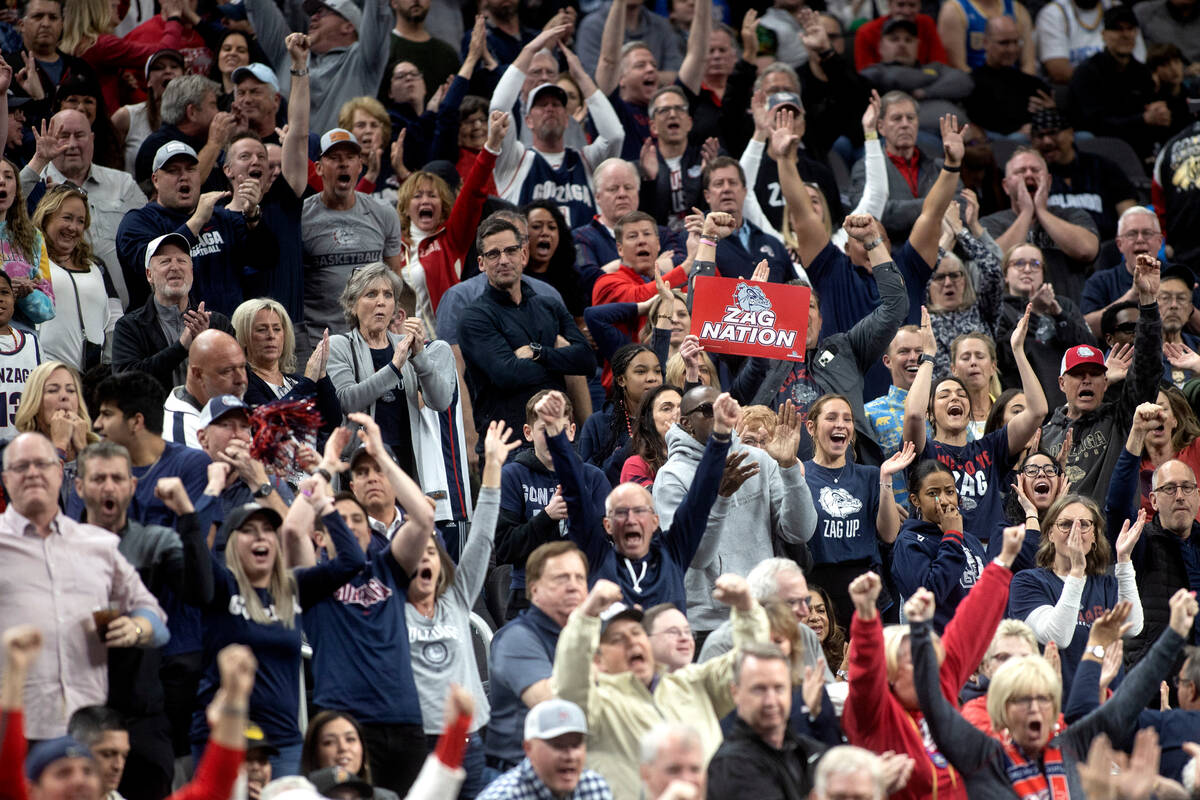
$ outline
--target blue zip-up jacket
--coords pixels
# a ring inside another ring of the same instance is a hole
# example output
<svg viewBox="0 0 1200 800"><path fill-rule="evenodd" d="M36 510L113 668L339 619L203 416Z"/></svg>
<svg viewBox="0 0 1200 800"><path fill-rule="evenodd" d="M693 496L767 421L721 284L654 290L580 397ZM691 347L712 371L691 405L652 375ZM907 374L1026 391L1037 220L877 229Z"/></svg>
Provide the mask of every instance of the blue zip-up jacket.
<svg viewBox="0 0 1200 800"><path fill-rule="evenodd" d="M909 517L903 524L892 554L892 576L904 600L910 597L922 586L932 592L936 599L936 609L933 624L939 635L953 616L957 606L979 579L986 563L985 549L978 539L970 533L951 530L944 533L933 522Z"/></svg>
<svg viewBox="0 0 1200 800"><path fill-rule="evenodd" d="M651 538L649 552L642 558L634 560L619 555L603 526L602 517L582 497L583 463L563 432L547 439L556 473L559 477L568 511L568 536L587 554L589 569L589 587L602 577L621 586L626 602L646 608L669 601L685 614L687 609L684 574L699 548L717 492L731 442L709 438L690 488L678 507L668 531L656 530Z"/></svg>
<svg viewBox="0 0 1200 800"><path fill-rule="evenodd" d="M244 298L258 296L265 291L265 276L260 270L273 267L278 260L278 246L273 234L262 223L249 231L241 214L218 207L196 237L185 224L193 212L169 209L152 201L141 208L128 212L121 221L116 238L118 256L130 296L130 308L143 306L151 294L145 275L145 253L147 245L157 237L171 232L180 233L190 243L193 262L193 279L192 298L197 303L203 299L207 311L218 311L230 317Z"/></svg>

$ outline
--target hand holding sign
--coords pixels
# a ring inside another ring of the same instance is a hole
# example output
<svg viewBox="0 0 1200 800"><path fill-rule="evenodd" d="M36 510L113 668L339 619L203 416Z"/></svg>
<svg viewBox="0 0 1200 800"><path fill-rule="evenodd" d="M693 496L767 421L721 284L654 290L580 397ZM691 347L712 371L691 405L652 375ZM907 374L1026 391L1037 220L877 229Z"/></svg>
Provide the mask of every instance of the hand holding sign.
<svg viewBox="0 0 1200 800"><path fill-rule="evenodd" d="M706 351L803 362L811 292L808 287L705 276L696 279L692 292L692 333L698 337L698 342Z"/></svg>

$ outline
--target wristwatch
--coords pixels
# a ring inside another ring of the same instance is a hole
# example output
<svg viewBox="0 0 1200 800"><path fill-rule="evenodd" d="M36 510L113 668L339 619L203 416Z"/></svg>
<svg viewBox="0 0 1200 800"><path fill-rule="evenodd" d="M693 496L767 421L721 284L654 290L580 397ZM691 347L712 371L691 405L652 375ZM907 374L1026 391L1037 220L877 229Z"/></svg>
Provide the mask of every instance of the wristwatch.
<svg viewBox="0 0 1200 800"><path fill-rule="evenodd" d="M869 251L882 244L883 240L881 236L877 235L871 240L863 244L865 250Z"/></svg>
<svg viewBox="0 0 1200 800"><path fill-rule="evenodd" d="M1101 645L1096 645L1090 648L1089 648L1087 652L1098 660L1103 660L1105 656L1105 648Z"/></svg>
<svg viewBox="0 0 1200 800"><path fill-rule="evenodd" d="M918 360L919 365L927 363L936 365L936 359L932 356L928 354L922 353Z"/></svg>
<svg viewBox="0 0 1200 800"><path fill-rule="evenodd" d="M543 345L538 342L530 342L529 346L532 351L532 360L536 362L541 360L543 353Z"/></svg>
<svg viewBox="0 0 1200 800"><path fill-rule="evenodd" d="M262 499L267 497L274 491L274 487L269 482L261 484L254 492L252 496L256 499Z"/></svg>

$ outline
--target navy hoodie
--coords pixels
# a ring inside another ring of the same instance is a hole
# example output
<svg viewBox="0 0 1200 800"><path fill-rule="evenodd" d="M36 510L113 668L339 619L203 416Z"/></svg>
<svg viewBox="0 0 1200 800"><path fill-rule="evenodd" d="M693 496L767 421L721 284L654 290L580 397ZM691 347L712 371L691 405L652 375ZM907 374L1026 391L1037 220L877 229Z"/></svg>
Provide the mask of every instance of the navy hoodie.
<svg viewBox="0 0 1200 800"><path fill-rule="evenodd" d="M510 588L524 600L525 578L524 566L529 556L537 547L566 535L566 524L550 518L543 510L555 493L560 481L556 473L546 468L531 447L520 452L502 469L500 509L495 539L495 556L497 564L511 564L513 568ZM590 464L583 464L585 502L590 502L598 516L604 516L604 504L611 487L601 470ZM520 607L528 607L527 599Z"/></svg>
<svg viewBox="0 0 1200 800"><path fill-rule="evenodd" d="M691 486L679 506L668 530L656 530L652 535L649 551L644 557L634 560L619 555L603 526L603 517L583 497L583 463L563 432L547 439L568 511L568 536L587 554L589 570L588 582L591 587L602 577L621 586L626 604L647 608L669 601L686 614L685 570L692 561L705 533L709 514L716 499L722 473L731 442L709 438Z"/></svg>
<svg viewBox="0 0 1200 800"><path fill-rule="evenodd" d="M986 563L985 549L975 536L967 532L949 531L945 533L935 524L921 519L909 518L904 523L898 536L892 556L892 576L904 600L910 597L922 586L935 594L936 608L933 624L939 635L954 614L957 606L979 579Z"/></svg>
<svg viewBox="0 0 1200 800"><path fill-rule="evenodd" d="M158 236L173 232L183 235L191 245L193 264L193 285L191 294L194 303L205 302L207 311L218 311L230 317L245 297L254 297L265 293L266 277L259 269L273 266L278 260L278 246L273 234L262 224L249 231L242 215L217 207L197 238L185 224L193 212L168 209L155 201L125 214L119 226L116 238L117 253L130 296L130 308L142 307L151 294L145 275L145 253L147 245Z"/></svg>

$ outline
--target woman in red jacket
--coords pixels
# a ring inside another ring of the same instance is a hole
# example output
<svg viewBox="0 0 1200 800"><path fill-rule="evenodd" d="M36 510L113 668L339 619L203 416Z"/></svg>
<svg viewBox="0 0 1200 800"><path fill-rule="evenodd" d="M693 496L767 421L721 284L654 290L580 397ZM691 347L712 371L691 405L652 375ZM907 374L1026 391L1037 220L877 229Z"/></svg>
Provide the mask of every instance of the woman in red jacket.
<svg viewBox="0 0 1200 800"><path fill-rule="evenodd" d="M458 282L462 274L463 260L473 244L483 206L487 198L485 186L492 173L510 122L510 114L498 111L492 113L486 142L457 197L453 198L448 186L440 176L424 170L412 173L401 186L397 203L405 246L401 274L406 286L416 294L415 310L430 331L437 329L434 314L443 294Z"/></svg>
<svg viewBox="0 0 1200 800"><path fill-rule="evenodd" d="M960 775L932 744L917 702L906 626L890 626L885 632L875 605L882 585L879 576L871 571L855 579L848 588L856 610L852 619L849 658L849 690L843 714L843 729L851 743L878 752L889 750L911 756L917 764L905 789L892 797L906 800L925 800L929 798L967 800L966 788ZM994 630L1004 615L1012 573L1009 567L1019 552L1024 532L1022 527L1005 528L1002 554L987 566L978 582L961 603L941 637L940 675L943 694L957 706L959 692L982 658Z"/></svg>
<svg viewBox="0 0 1200 800"><path fill-rule="evenodd" d="M161 42L144 43L117 36L112 33L118 23L118 3L107 0L80 0L73 3L69 13L64 15L64 27L61 49L84 59L94 70L100 83L106 107L111 111L122 107L120 69L130 69L141 77L147 60L156 52L163 49L179 50L182 46L184 31L183 25L184 3L180 0L162 0L161 6L165 20Z"/></svg>

